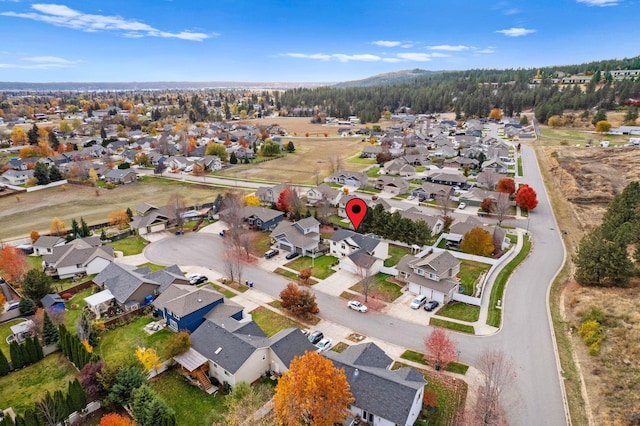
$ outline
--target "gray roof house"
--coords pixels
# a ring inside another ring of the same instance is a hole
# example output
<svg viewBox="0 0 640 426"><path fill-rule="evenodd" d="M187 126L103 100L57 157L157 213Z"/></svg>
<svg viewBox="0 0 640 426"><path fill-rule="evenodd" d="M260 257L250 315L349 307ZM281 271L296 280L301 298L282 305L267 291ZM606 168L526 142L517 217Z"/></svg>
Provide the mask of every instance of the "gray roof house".
<svg viewBox="0 0 640 426"><path fill-rule="evenodd" d="M453 196L455 191L454 191L452 186L439 184L430 182L423 182L421 187L417 188L412 191L412 195L417 196L420 202L433 199L443 199L443 197L449 198Z"/></svg>
<svg viewBox="0 0 640 426"><path fill-rule="evenodd" d="M317 349L311 344L299 328L284 329L269 339L256 323L252 321L238 321L232 318L207 318L191 335L191 347L207 359L209 365L208 374L219 382L226 382L233 386L241 382L251 383L259 379L265 371L271 371L278 375L285 372L294 357L302 355L307 351L313 351Z"/></svg>
<svg viewBox="0 0 640 426"><path fill-rule="evenodd" d="M155 232L164 231L174 223L176 219L176 216L173 210L168 206L164 206L159 208L153 205L146 203L142 203L136 207L137 216L134 216L130 224L131 228L140 235L144 235Z"/></svg>
<svg viewBox="0 0 640 426"><path fill-rule="evenodd" d="M364 235L350 230L340 229L330 237L330 254L340 259L340 268L353 273L359 273L364 270L371 275L378 273L384 261L388 256L388 243L370 234Z"/></svg>
<svg viewBox="0 0 640 426"><path fill-rule="evenodd" d="M255 195L259 198L261 203L266 204L276 203L279 197L280 193L284 190L287 185L283 183L268 187L260 187L255 191Z"/></svg>
<svg viewBox="0 0 640 426"><path fill-rule="evenodd" d="M313 217L309 217L293 223L284 221L279 223L275 229L271 233L270 238L276 241L278 247L287 251L298 253L304 256L315 256L318 250L320 239L320 232L319 234L320 223Z"/></svg>
<svg viewBox="0 0 640 426"><path fill-rule="evenodd" d="M258 206L246 206L242 208L240 213L242 218L251 226L263 231L275 229L275 228L284 218L284 213L280 211ZM220 213L223 218L224 216L224 211Z"/></svg>
<svg viewBox="0 0 640 426"><path fill-rule="evenodd" d="M407 193L409 188L409 183L405 180L401 178L397 177L387 176L379 176L376 182L375 187L389 193L398 195Z"/></svg>
<svg viewBox="0 0 640 426"><path fill-rule="evenodd" d="M422 406L425 386L427 382L419 371L412 367L407 367L396 370L390 370L393 360L388 356L374 343L367 343L350 346L341 353L327 351L325 356L332 361L335 367L344 370L350 389L355 400L348 408L351 412L371 425L395 425L412 426L419 416Z"/></svg>
<svg viewBox="0 0 640 426"><path fill-rule="evenodd" d="M85 273L90 275L99 273L115 260L113 246L108 245L102 246L99 237L88 237L81 239L76 239L66 244L55 246L50 254L44 254L42 258L45 269L44 270L48 275L57 276L61 279L69 278L79 274Z"/></svg>
<svg viewBox="0 0 640 426"><path fill-rule="evenodd" d="M64 238L56 236L40 236L37 241L33 243L34 253L37 256L41 256L46 254L50 254L53 252L53 248L57 246L63 245L67 242Z"/></svg>
<svg viewBox="0 0 640 426"><path fill-rule="evenodd" d="M104 179L108 182L114 184L123 184L132 183L137 181L137 171L130 169L113 169L104 175Z"/></svg>
<svg viewBox="0 0 640 426"><path fill-rule="evenodd" d="M3 173L2 176L10 185L24 185L29 179L33 177L35 171L31 170L16 170L10 169Z"/></svg>
<svg viewBox="0 0 640 426"><path fill-rule="evenodd" d="M333 183L360 188L364 187L368 185L368 178L366 174L362 172L338 171L327 178L328 181Z"/></svg>
<svg viewBox="0 0 640 426"><path fill-rule="evenodd" d="M314 204L320 201L325 200L334 206L338 201L339 197L343 194L343 192L331 187L324 182L316 187L312 188L307 191L307 202L310 204Z"/></svg>
<svg viewBox="0 0 640 426"><path fill-rule="evenodd" d="M399 261L397 267L398 273L397 278L402 281L408 284L409 291L414 294L424 294L430 299L435 300L443 304L445 304L452 300L453 295L458 291L459 285L459 281L457 275L460 271L460 261L447 251L440 251L434 252L431 248L416 255L406 255Z"/></svg>

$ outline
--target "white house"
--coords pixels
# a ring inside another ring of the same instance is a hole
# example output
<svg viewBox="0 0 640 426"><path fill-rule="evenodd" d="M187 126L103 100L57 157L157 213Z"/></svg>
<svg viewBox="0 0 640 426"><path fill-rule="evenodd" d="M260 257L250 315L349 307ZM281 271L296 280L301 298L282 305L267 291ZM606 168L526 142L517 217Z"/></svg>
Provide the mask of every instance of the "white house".
<svg viewBox="0 0 640 426"><path fill-rule="evenodd" d="M69 278L79 273L94 274L98 274L110 264L114 261L113 246L107 245L102 247L99 237L89 237L81 239L76 239L64 245L54 247L51 254L44 255L42 259L45 266L45 271L49 274L58 276L61 279Z"/></svg>
<svg viewBox="0 0 640 426"><path fill-rule="evenodd" d="M452 300L453 295L459 290L459 280L457 277L460 271L460 261L447 251L433 252L433 249L429 249L416 255L406 255L399 261L397 267L398 273L397 278L402 281L408 284L409 291L414 294L424 294L430 299L445 304Z"/></svg>
<svg viewBox="0 0 640 426"><path fill-rule="evenodd" d="M364 269L371 275L378 273L385 260L388 256L388 243L376 238L371 234L364 235L350 230L340 229L334 233L330 239L330 254L340 259L340 268L353 273L360 273Z"/></svg>
<svg viewBox="0 0 640 426"><path fill-rule="evenodd" d="M37 256L41 256L53 253L53 248L59 246L63 245L67 242L64 238L56 236L40 236L33 244L34 254Z"/></svg>

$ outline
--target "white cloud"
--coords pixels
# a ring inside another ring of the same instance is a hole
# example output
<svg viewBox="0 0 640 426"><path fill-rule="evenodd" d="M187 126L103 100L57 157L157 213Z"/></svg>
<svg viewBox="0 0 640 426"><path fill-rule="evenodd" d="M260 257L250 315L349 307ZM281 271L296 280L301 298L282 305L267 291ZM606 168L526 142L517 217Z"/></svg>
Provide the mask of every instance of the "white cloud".
<svg viewBox="0 0 640 426"><path fill-rule="evenodd" d="M26 57L20 58L24 61L40 63L60 64L63 65L71 65L75 63L75 61L71 61L63 58L52 56L35 56L33 57Z"/></svg>
<svg viewBox="0 0 640 426"><path fill-rule="evenodd" d="M577 0L578 3L583 3L588 5L589 6L598 6L600 7L615 6L619 4L619 0Z"/></svg>
<svg viewBox="0 0 640 426"><path fill-rule="evenodd" d="M373 41L372 44L383 47L395 47L400 46L404 43L400 41L391 41L379 40L377 41Z"/></svg>
<svg viewBox="0 0 640 426"><path fill-rule="evenodd" d="M433 52L432 54L431 52L431 57L436 58L445 58L450 57L453 55L437 52Z"/></svg>
<svg viewBox="0 0 640 426"><path fill-rule="evenodd" d="M388 63L392 63L405 62L402 59L398 58L392 58L388 57L390 58L383 58L382 61Z"/></svg>
<svg viewBox="0 0 640 426"><path fill-rule="evenodd" d="M521 12L519 9L515 8L509 8L511 9L507 9L502 12L503 14L508 16L518 14Z"/></svg>
<svg viewBox="0 0 640 426"><path fill-rule="evenodd" d="M527 35L536 32L536 30L532 29L528 29L520 27L512 27L512 28L501 30L495 32L500 33L506 36L513 37L518 37Z"/></svg>
<svg viewBox="0 0 640 426"><path fill-rule="evenodd" d="M126 37L140 37L144 36L166 38L174 38L192 41L202 41L216 34L207 34L198 32L186 31L175 33L160 30L142 22L126 19L119 16L88 14L74 10L64 5L50 4L34 4L30 7L37 12L21 13L9 11L0 13L0 15L34 20L57 26L80 30L85 32L114 31L123 30Z"/></svg>
<svg viewBox="0 0 640 426"><path fill-rule="evenodd" d="M470 47L469 46L461 45L438 45L434 46L429 46L428 49L432 50L453 51L465 51L470 49Z"/></svg>
<svg viewBox="0 0 640 426"><path fill-rule="evenodd" d="M411 53L407 52L409 53L400 53L396 56L399 58L408 61L420 62L424 62L431 61L431 55L426 53L417 53L415 52Z"/></svg>
<svg viewBox="0 0 640 426"><path fill-rule="evenodd" d="M354 55L338 54L319 54L287 53L282 55L285 56L297 58L320 60L336 60L340 62L360 61L363 62L375 62L383 60L378 56L370 54L358 54Z"/></svg>
<svg viewBox="0 0 640 426"><path fill-rule="evenodd" d="M480 49L476 51L475 52L475 53L482 54L490 54L495 53L495 49L490 47L484 49Z"/></svg>

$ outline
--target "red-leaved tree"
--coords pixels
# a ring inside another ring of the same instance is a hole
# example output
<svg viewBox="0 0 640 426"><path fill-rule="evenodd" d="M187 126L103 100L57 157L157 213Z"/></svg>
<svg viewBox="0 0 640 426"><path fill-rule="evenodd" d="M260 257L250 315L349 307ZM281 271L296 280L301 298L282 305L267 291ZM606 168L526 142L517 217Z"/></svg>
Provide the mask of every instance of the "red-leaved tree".
<svg viewBox="0 0 640 426"><path fill-rule="evenodd" d="M8 281L13 283L20 282L23 280L28 270L28 265L27 265L24 253L15 247L7 246L0 251L0 269L2 272L4 278Z"/></svg>
<svg viewBox="0 0 640 426"><path fill-rule="evenodd" d="M516 192L516 188L514 179L507 177L499 179L496 187L496 191L499 192L503 193L507 193L511 195L515 193Z"/></svg>
<svg viewBox="0 0 640 426"><path fill-rule="evenodd" d="M425 356L425 361L433 361L436 367L439 368L446 369L449 363L457 360L457 344L442 328L435 328L433 332L427 337L425 339L424 343L429 355Z"/></svg>
<svg viewBox="0 0 640 426"><path fill-rule="evenodd" d="M525 208L529 211L533 210L538 204L537 195L534 189L525 183L524 185L520 187L516 193L515 199L517 204L522 208Z"/></svg>

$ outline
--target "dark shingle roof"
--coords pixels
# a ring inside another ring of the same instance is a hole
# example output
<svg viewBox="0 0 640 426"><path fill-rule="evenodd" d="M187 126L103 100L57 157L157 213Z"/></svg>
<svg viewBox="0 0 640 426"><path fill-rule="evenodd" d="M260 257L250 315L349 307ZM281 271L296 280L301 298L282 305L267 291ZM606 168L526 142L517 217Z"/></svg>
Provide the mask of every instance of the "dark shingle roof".
<svg viewBox="0 0 640 426"><path fill-rule="evenodd" d="M282 330L270 338L270 347L280 360L287 366L290 364L294 357L302 355L307 351L314 351L317 349L298 328L291 328Z"/></svg>
<svg viewBox="0 0 640 426"><path fill-rule="evenodd" d="M369 253L373 252L378 244L380 243L380 240L374 237L369 234L365 235L352 231L344 229L340 229L331 236L330 240L337 242L342 241L347 239L351 239L357 246Z"/></svg>

